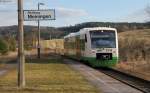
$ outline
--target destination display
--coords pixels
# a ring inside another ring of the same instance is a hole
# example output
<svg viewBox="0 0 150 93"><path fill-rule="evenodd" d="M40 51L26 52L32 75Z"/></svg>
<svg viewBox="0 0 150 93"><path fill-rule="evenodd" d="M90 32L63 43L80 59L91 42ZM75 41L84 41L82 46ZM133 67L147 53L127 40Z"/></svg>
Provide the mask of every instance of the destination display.
<svg viewBox="0 0 150 93"><path fill-rule="evenodd" d="M46 20L55 20L55 10L54 9L50 9L48 10L24 10L24 20L27 21L33 21Z"/></svg>

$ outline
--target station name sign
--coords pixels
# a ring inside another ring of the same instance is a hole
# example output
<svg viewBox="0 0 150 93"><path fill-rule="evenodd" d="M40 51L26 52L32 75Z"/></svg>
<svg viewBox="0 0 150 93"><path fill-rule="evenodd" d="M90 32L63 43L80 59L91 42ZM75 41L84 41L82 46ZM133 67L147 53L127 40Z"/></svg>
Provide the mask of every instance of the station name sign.
<svg viewBox="0 0 150 93"><path fill-rule="evenodd" d="M24 10L24 21L34 21L47 20L55 20L55 10L53 9L50 9L46 10Z"/></svg>

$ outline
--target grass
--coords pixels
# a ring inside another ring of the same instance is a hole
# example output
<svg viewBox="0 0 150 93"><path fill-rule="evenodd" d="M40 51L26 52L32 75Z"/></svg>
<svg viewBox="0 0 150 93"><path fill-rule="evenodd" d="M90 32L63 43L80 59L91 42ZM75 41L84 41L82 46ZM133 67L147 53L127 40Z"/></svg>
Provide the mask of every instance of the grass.
<svg viewBox="0 0 150 93"><path fill-rule="evenodd" d="M143 30L130 31L119 33L119 46L120 56L122 60L132 61L137 60L135 61L141 60L139 61L144 60L149 60L150 50L150 29L147 29Z"/></svg>
<svg viewBox="0 0 150 93"><path fill-rule="evenodd" d="M30 60L32 59L26 61L26 73L25 71L26 77L26 86L24 89L20 90L17 88L17 71L15 70L13 70L6 75L2 77L0 77L0 93L97 93L97 89L93 86L88 83L87 80L83 79L85 78L77 72L73 70L65 64L61 63L61 59L57 59L53 58L54 59L50 59L46 58L48 59L43 59L39 60L35 59Z"/></svg>
<svg viewBox="0 0 150 93"><path fill-rule="evenodd" d="M150 71L150 29L140 29L142 30L128 31L119 33L119 50L120 62L124 62L126 64L119 64L118 66L123 68L120 69L124 69L128 71L129 72L133 72L133 73L138 75L138 77L141 77L145 79L150 80L150 73L149 75Z"/></svg>
<svg viewBox="0 0 150 93"><path fill-rule="evenodd" d="M144 38L149 38L150 36L150 29L141 29L143 30L139 30L127 31L119 33L119 37L124 37L122 38L131 37L141 38L139 39Z"/></svg>

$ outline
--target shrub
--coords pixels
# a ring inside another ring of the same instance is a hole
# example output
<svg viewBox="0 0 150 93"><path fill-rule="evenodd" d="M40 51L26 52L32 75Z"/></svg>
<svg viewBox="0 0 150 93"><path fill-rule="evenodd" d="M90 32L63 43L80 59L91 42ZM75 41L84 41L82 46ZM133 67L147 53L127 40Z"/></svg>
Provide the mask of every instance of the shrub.
<svg viewBox="0 0 150 93"><path fill-rule="evenodd" d="M0 53L3 55L8 53L9 49L8 48L8 44L5 40L1 39L0 40Z"/></svg>
<svg viewBox="0 0 150 93"><path fill-rule="evenodd" d="M9 51L16 51L16 42L15 38L10 38L9 42L8 40L9 44Z"/></svg>

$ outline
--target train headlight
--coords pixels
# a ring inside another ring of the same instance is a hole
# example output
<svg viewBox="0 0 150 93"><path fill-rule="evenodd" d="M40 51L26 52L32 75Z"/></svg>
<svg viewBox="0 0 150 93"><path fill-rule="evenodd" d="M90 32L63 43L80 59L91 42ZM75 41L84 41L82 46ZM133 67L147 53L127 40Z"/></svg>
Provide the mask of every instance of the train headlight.
<svg viewBox="0 0 150 93"><path fill-rule="evenodd" d="M116 51L111 52L114 54L112 55L117 55Z"/></svg>
<svg viewBox="0 0 150 93"><path fill-rule="evenodd" d="M96 50L91 50L91 53L96 53Z"/></svg>
<svg viewBox="0 0 150 93"><path fill-rule="evenodd" d="M115 52L117 51L113 51L113 54L117 53Z"/></svg>

